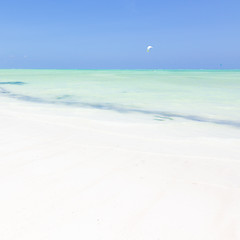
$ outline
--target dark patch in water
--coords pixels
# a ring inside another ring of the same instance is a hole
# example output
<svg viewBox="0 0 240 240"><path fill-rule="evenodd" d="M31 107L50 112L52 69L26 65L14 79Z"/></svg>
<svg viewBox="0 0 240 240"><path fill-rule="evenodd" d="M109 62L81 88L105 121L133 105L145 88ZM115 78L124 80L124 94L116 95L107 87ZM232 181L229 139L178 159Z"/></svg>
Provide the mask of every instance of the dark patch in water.
<svg viewBox="0 0 240 240"><path fill-rule="evenodd" d="M161 118L156 118L153 120L160 121L165 121Z"/></svg>
<svg viewBox="0 0 240 240"><path fill-rule="evenodd" d="M126 108L108 103L109 104L98 104L82 102L76 102L70 101L72 102L64 101L51 101L39 98L18 94L11 93L11 92L5 89L0 87L0 94L2 94L8 97L26 101L34 102L38 103L57 104L61 104L80 107L91 108L106 110L110 110L119 112L124 113L138 113L155 115L155 120L159 121L168 120L173 120L173 118L183 118L183 119L195 121L200 122L212 123L216 124L232 126L235 127L240 128L240 122L236 121L226 120L222 120L210 118L207 118L195 115L191 115L177 114L168 112L156 111L146 110L142 109Z"/></svg>
<svg viewBox="0 0 240 240"><path fill-rule="evenodd" d="M162 116L156 115L154 120L160 121L169 120L173 120L173 118L166 116Z"/></svg>
<svg viewBox="0 0 240 240"><path fill-rule="evenodd" d="M18 99L20 100L34 102L44 103L44 102L48 103L48 101L44 101L43 99L38 98L24 95L11 93L11 92L5 89L0 87L0 94L5 94L5 96L12 98ZM50 101L49 102L50 104Z"/></svg>
<svg viewBox="0 0 240 240"><path fill-rule="evenodd" d="M22 85L27 83L21 82L0 82L0 85Z"/></svg>
<svg viewBox="0 0 240 240"><path fill-rule="evenodd" d="M56 97L56 99L65 99L71 97L71 95L64 95Z"/></svg>

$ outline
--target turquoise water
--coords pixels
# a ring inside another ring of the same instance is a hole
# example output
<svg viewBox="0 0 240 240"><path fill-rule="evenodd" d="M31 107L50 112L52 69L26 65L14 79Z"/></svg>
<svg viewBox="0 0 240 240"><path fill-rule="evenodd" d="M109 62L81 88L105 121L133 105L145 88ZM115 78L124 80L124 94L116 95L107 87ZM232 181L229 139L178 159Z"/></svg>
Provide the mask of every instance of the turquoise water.
<svg viewBox="0 0 240 240"><path fill-rule="evenodd" d="M175 119L180 118L192 121L209 122L240 127L240 71L236 70L137 70L0 70L0 95L6 97L15 98L21 101L41 102L46 104L61 104L66 106L94 108L120 112L123 114L132 113L148 114L153 116L153 120L157 116L161 119Z"/></svg>

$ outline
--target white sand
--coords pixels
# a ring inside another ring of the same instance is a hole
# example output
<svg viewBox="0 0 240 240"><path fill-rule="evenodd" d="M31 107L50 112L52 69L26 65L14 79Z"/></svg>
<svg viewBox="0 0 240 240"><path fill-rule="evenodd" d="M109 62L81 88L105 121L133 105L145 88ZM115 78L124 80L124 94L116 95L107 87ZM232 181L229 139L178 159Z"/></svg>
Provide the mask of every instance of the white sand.
<svg viewBox="0 0 240 240"><path fill-rule="evenodd" d="M207 240L240 240L240 129L211 124L193 123L180 120L176 121L155 122L138 115L124 115L102 111L61 107L23 102L0 97L0 240L51 240L55 239L88 240Z"/></svg>

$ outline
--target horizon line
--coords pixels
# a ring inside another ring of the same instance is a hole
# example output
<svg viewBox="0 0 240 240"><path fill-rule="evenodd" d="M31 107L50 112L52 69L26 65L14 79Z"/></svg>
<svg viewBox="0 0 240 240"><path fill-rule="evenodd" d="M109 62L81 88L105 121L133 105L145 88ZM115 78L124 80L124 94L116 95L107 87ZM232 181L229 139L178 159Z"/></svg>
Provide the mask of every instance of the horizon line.
<svg viewBox="0 0 240 240"><path fill-rule="evenodd" d="M220 70L218 71L227 70L240 70L240 68L0 68L0 70L181 70L179 71L184 70Z"/></svg>

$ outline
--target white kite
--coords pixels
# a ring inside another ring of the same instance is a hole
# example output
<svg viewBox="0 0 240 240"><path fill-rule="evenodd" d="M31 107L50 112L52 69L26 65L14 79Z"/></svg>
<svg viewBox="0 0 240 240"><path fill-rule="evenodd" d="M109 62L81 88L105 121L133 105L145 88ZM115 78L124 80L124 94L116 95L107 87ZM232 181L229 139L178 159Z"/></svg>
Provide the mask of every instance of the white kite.
<svg viewBox="0 0 240 240"><path fill-rule="evenodd" d="M151 48L154 48L152 46L148 46L147 48L147 52L149 52Z"/></svg>

